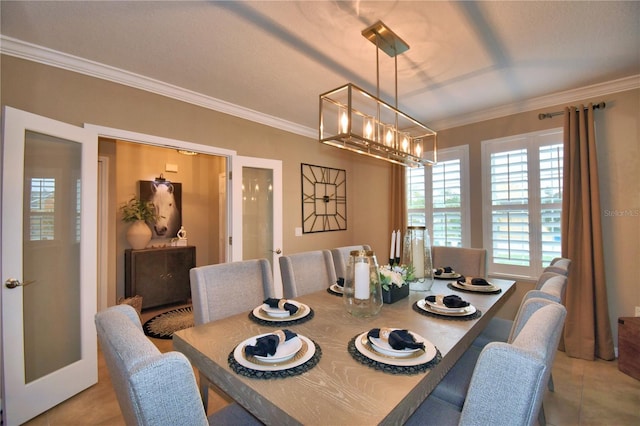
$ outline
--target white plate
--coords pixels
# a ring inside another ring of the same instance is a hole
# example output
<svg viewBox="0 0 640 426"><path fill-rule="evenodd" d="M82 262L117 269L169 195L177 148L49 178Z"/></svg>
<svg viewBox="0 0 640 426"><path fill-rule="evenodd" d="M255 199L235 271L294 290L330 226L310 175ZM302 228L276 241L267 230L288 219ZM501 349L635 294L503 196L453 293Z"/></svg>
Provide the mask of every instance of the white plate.
<svg viewBox="0 0 640 426"><path fill-rule="evenodd" d="M444 313L457 313L464 312L465 308L466 307L460 308L451 308L444 306L446 305L441 305L434 302L431 302L425 299L424 301L431 309L440 311Z"/></svg>
<svg viewBox="0 0 640 426"><path fill-rule="evenodd" d="M461 277L462 275L458 273L454 272L452 273L447 273L443 272L442 274L438 275L435 274L435 272L438 270L436 269L435 268L434 272L434 277L440 279L456 279Z"/></svg>
<svg viewBox="0 0 640 426"><path fill-rule="evenodd" d="M277 308L273 308L268 305L266 303L262 305L262 310L268 315L272 317L279 318L288 317L290 316L290 312L286 310Z"/></svg>
<svg viewBox="0 0 640 426"><path fill-rule="evenodd" d="M388 342L380 338L371 337L369 340L372 344L375 351L379 352L385 355L396 357L401 357L401 358L409 356L419 351L423 350L419 348L413 349L409 349L397 350L392 348ZM424 342L424 340L421 336L409 331L409 332L414 338L416 342ZM397 330L396 328L391 330Z"/></svg>
<svg viewBox="0 0 640 426"><path fill-rule="evenodd" d="M417 306L424 311L444 316L466 316L474 314L476 312L476 308L472 305L467 306L460 312L443 312L432 308L427 304L425 299L417 300Z"/></svg>
<svg viewBox="0 0 640 426"><path fill-rule="evenodd" d="M266 321L277 322L297 320L307 316L311 310L306 304L300 303L289 299L289 303L296 305L299 309L295 314L282 317L275 317L271 316L263 309L264 305L260 305L254 308L253 312L254 316L258 318Z"/></svg>
<svg viewBox="0 0 640 426"><path fill-rule="evenodd" d="M455 287L466 290L470 291L483 292L492 292L500 289L499 288L493 285L486 286L484 285L468 285L459 283L455 281L450 284Z"/></svg>
<svg viewBox="0 0 640 426"><path fill-rule="evenodd" d="M265 371L273 371L284 370L298 366L303 364L312 358L316 350L314 343L308 338L298 334L298 338L301 342L301 348L290 359L279 362L265 362L254 357L250 356L249 357L244 354L244 347L248 344L255 344L256 339L263 335L259 335L247 339L235 347L233 355L236 361L243 366L254 370ZM268 335L273 333L264 333Z"/></svg>
<svg viewBox="0 0 640 426"><path fill-rule="evenodd" d="M272 356L262 356L254 355L254 357L261 361L271 363L283 362L290 359L302 348L302 341L298 337L294 337L289 340L279 344L274 355ZM256 341L259 336L258 335L253 343L249 343L249 345L255 345ZM267 333L268 335L273 333Z"/></svg>
<svg viewBox="0 0 640 426"><path fill-rule="evenodd" d="M437 351L435 347L431 342L416 334L413 335L422 340L425 345L425 351L420 350L413 353L408 356L400 357L386 355L377 351L369 341L367 337L367 332L365 332L355 338L355 345L357 350L366 357L379 362L391 365L400 366L411 366L423 364L428 362L435 358Z"/></svg>
<svg viewBox="0 0 640 426"><path fill-rule="evenodd" d="M343 294L343 287L338 286L337 284L334 284L330 286L330 288L331 290L337 293Z"/></svg>

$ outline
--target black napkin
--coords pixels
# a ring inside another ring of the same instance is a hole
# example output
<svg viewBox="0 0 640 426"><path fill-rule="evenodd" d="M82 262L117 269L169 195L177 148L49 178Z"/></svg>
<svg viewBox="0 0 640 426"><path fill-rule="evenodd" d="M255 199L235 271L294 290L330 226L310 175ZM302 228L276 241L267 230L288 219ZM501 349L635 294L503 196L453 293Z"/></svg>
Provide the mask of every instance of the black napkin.
<svg viewBox="0 0 640 426"><path fill-rule="evenodd" d="M340 287L344 287L344 279L343 277L339 277L336 282L336 284Z"/></svg>
<svg viewBox="0 0 640 426"><path fill-rule="evenodd" d="M440 275L443 273L445 273L450 274L454 272L452 268L452 267L447 266L445 267L439 268L435 271L435 275Z"/></svg>
<svg viewBox="0 0 640 426"><path fill-rule="evenodd" d="M257 339L255 345L249 345L245 346L244 351L247 356L271 356L275 354L279 344L289 340L292 338L297 336L297 334L287 329L279 330L271 334L263 336Z"/></svg>
<svg viewBox="0 0 640 426"><path fill-rule="evenodd" d="M485 285L487 286L492 285L484 279L482 278L472 278L471 283L473 285Z"/></svg>
<svg viewBox="0 0 640 426"><path fill-rule="evenodd" d="M262 302L266 304L272 308L277 308L286 310L292 315L298 311L298 307L292 303L288 303L286 299L268 298Z"/></svg>
<svg viewBox="0 0 640 426"><path fill-rule="evenodd" d="M444 305L448 308L461 308L469 306L469 302L465 301L457 295L444 296L443 301ZM431 295L424 298L431 303L436 303L436 296Z"/></svg>
<svg viewBox="0 0 640 426"><path fill-rule="evenodd" d="M387 328L374 328L369 331L367 335L368 338L380 338L387 341L394 350L413 349L424 349L424 342L416 342L414 336L406 330L395 330L391 331Z"/></svg>

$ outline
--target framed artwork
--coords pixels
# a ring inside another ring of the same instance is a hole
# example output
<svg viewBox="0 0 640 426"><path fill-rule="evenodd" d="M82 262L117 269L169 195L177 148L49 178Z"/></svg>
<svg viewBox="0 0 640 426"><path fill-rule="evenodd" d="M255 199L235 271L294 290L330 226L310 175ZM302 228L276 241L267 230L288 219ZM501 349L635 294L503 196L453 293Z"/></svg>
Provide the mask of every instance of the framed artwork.
<svg viewBox="0 0 640 426"><path fill-rule="evenodd" d="M141 200L147 200L154 203L159 218L153 223L148 223L152 231L152 240L175 238L182 224L181 219L181 193L182 195L181 183L172 182L162 179L157 179L153 181L139 181L139 195Z"/></svg>
<svg viewBox="0 0 640 426"><path fill-rule="evenodd" d="M302 205L302 223L303 233L308 233L347 230L347 218L346 209L347 205L346 188L346 171L344 170L301 163Z"/></svg>

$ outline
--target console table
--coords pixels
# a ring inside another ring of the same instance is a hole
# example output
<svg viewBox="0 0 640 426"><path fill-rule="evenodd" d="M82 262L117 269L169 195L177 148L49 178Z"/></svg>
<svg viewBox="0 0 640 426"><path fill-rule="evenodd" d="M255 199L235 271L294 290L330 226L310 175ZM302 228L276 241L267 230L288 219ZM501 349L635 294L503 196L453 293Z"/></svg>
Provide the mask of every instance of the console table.
<svg viewBox="0 0 640 426"><path fill-rule="evenodd" d="M189 273L190 269L195 267L196 249L194 246L174 247L143 249L139 250L125 249L125 297L142 296L142 310L163 305L188 301L191 297Z"/></svg>

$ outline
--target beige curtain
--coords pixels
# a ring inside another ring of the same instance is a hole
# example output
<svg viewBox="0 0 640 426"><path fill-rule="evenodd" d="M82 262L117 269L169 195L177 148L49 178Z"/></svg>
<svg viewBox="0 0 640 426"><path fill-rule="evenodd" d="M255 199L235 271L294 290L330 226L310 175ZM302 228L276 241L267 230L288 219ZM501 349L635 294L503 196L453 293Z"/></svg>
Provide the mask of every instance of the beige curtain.
<svg viewBox="0 0 640 426"><path fill-rule="evenodd" d="M564 109L564 169L562 213L562 256L572 260L566 292L566 300L567 314L564 333L564 351L571 357L592 360L596 357L608 360L615 359L607 302L600 207L593 107L590 103L586 109L582 106Z"/></svg>
<svg viewBox="0 0 640 426"><path fill-rule="evenodd" d="M407 222L405 179L405 166L393 164L391 173L390 198L390 202L391 210L389 228L389 234L394 230L402 230L403 235L406 230Z"/></svg>

